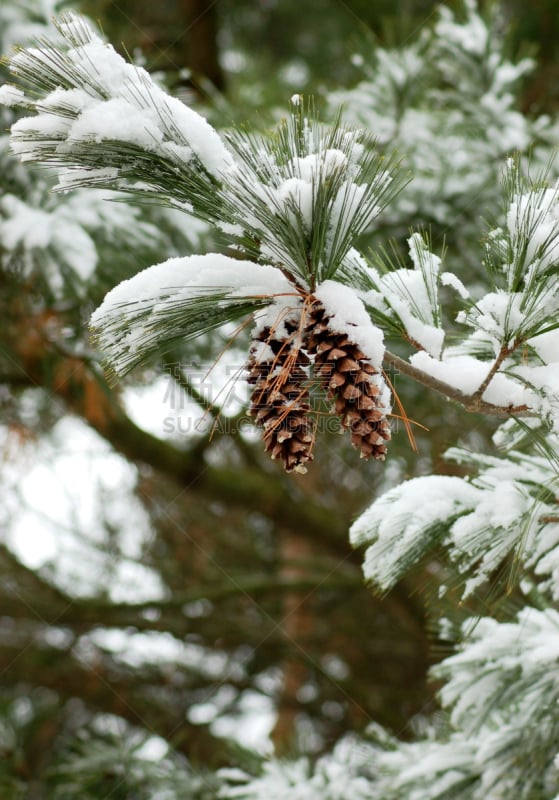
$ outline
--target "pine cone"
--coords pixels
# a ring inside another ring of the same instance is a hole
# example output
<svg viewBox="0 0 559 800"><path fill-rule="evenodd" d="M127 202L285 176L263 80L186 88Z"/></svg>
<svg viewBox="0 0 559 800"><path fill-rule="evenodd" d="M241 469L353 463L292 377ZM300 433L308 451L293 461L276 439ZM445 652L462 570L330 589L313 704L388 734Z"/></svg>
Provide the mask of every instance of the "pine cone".
<svg viewBox="0 0 559 800"><path fill-rule="evenodd" d="M309 415L310 407L308 400L307 375L303 367L310 359L295 345L293 334L296 329L284 324L287 334L283 338L269 328L264 328L252 345L248 365L248 383L254 386L249 413L255 418L255 424L262 428L266 452L270 453L272 459L281 459L287 472L296 471L302 473L307 472L305 464L313 459L312 450L314 442L314 426Z"/></svg>
<svg viewBox="0 0 559 800"><path fill-rule="evenodd" d="M386 409L381 401L383 378L356 343L351 341L348 334L337 332L329 327L329 318L322 303L315 299L310 311L309 320L305 330L306 334L305 345L307 352L315 357L314 365L315 373L326 386L328 399L334 399L334 412L340 416L343 428L351 430L351 443L360 450L362 458L384 460L387 451L386 442L391 439L390 426L386 416Z"/></svg>

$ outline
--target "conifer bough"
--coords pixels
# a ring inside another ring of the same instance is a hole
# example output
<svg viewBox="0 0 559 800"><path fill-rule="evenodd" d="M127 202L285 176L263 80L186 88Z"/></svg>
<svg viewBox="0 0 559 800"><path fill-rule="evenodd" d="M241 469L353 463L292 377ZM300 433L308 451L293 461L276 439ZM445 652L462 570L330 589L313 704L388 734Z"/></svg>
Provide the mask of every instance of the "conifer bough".
<svg viewBox="0 0 559 800"><path fill-rule="evenodd" d="M394 157L379 154L369 133L344 127L338 115L331 126L320 124L311 104L294 95L288 116L272 133L256 134L244 129L218 134L200 114L169 95L143 69L125 61L79 16L70 12L56 21L63 43L44 40L13 55L9 66L21 85L0 87L0 102L32 112L11 126L11 147L20 158L57 168L60 189L95 187L131 193L141 199L173 206L212 225L228 252L175 258L149 268L111 290L91 319L93 335L113 373L120 376L174 342L190 340L232 321L253 317L255 325L246 374L253 388L250 412L263 432L266 450L289 470L303 471L310 460L321 411L320 390L326 394L363 458L384 459L389 434L390 395L381 370L385 354L383 330L418 350L406 361L399 358L400 370L471 409L499 415L537 414L559 429L555 362L556 319L559 312L557 269L557 189L524 178L515 161L505 166L505 223L489 233L484 257L494 289L475 302L456 275L441 271L441 261L422 234L413 233L408 241L411 267L379 250L370 264L355 248L357 236L374 228L376 220L405 182ZM439 296L441 283L458 292L461 310L456 320L473 331L452 347L446 347ZM386 354L391 365L399 357Z"/></svg>

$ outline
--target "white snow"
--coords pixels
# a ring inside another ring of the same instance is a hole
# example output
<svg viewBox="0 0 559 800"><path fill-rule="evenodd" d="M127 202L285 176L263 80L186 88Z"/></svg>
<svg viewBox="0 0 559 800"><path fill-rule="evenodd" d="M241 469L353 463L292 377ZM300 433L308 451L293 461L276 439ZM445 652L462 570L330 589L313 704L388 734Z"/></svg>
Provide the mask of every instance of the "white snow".
<svg viewBox="0 0 559 800"><path fill-rule="evenodd" d="M559 327L554 330L549 331L531 339L526 343L534 348L536 352L543 361L548 364L559 362Z"/></svg>
<svg viewBox="0 0 559 800"><path fill-rule="evenodd" d="M482 399L487 402L495 406L503 408L518 407L524 406L537 412L541 408L541 404L535 391L534 391L521 380L514 380L513 375L520 374L520 368L518 367L513 371L511 370L509 376L499 372L494 376L483 394Z"/></svg>
<svg viewBox="0 0 559 800"><path fill-rule="evenodd" d="M440 358L444 341L445 333L443 329L433 324L433 316L426 290L424 278L420 271L405 269L399 269L382 276L379 282L380 290L384 300L395 313L404 326L407 333L411 339L422 347L435 358Z"/></svg>
<svg viewBox="0 0 559 800"><path fill-rule="evenodd" d="M354 290L335 281L327 280L318 286L315 292L315 297L324 305L326 312L330 317L329 325L331 329L347 335L351 341L359 346L373 365L380 371L384 355L383 331L373 324L362 302Z"/></svg>
<svg viewBox="0 0 559 800"><path fill-rule="evenodd" d="M491 370L493 362L482 361L470 355L456 355L448 351L442 360L435 359L425 352L419 352L411 355L409 361L414 367L468 396L475 394ZM483 393L482 400L486 402L502 408L516 407L525 405L537 409L541 406L535 392L522 381L514 379L512 371L508 376L499 371L492 378L489 384ZM514 372L520 376L522 368L516 367Z"/></svg>
<svg viewBox="0 0 559 800"><path fill-rule="evenodd" d="M66 134L69 126L68 120L50 113L46 113L32 117L24 117L16 121L12 126L11 130L10 147L13 153L23 161L33 160L37 156L39 146L34 137L50 140L62 140Z"/></svg>
<svg viewBox="0 0 559 800"><path fill-rule="evenodd" d="M324 178L328 178L337 171L344 168L348 162L347 155L338 149L333 148L329 148L303 157L296 157L291 160L291 165L294 175L300 176L302 180L311 183L315 182L320 174Z"/></svg>
<svg viewBox="0 0 559 800"><path fill-rule="evenodd" d="M25 94L21 89L9 84L0 85L0 104L10 107L22 105L25 99Z"/></svg>
<svg viewBox="0 0 559 800"><path fill-rule="evenodd" d="M67 139L69 143L84 141L94 141L98 143L107 140L129 141L147 150L156 151L164 136L156 110L139 108L124 98L116 97L108 100L90 101L87 107L83 109L75 121L68 130Z"/></svg>
<svg viewBox="0 0 559 800"><path fill-rule="evenodd" d="M311 230L314 215L315 187L312 182L296 177L292 177L284 181L277 190L277 196L281 205L285 208L288 214L295 207L300 214L307 232Z"/></svg>
<svg viewBox="0 0 559 800"><path fill-rule="evenodd" d="M181 327L180 310L181 304L190 304L190 308L199 300L216 296L224 300L265 298L270 302L275 297L297 303L298 297L291 284L277 268L232 258L221 254L207 254L178 258L173 258L145 270L111 290L91 318L91 325L95 331L101 348L110 359L112 367L118 372L123 372L140 362L143 356L171 335L165 325L170 326L173 336L187 335L189 322L185 316L185 327ZM205 324L212 328L211 314ZM127 332L123 333L123 318L127 324ZM216 311L220 307L216 301Z"/></svg>
<svg viewBox="0 0 559 800"><path fill-rule="evenodd" d="M288 323L300 330L302 303L302 298L297 294L292 292L286 293L281 293L276 296L273 303L257 311L254 315L255 324L252 333L253 340L257 340L264 329L269 328L280 339L290 336L290 340L295 347L301 331L289 335L287 328ZM257 361L275 360L275 354L271 354L271 360L269 357L271 352L267 345L260 347L260 343L255 341L253 346L255 347L254 354Z"/></svg>
<svg viewBox="0 0 559 800"><path fill-rule="evenodd" d="M70 64L61 68L61 84L35 105L36 117L14 124L12 131L13 150L24 159L37 158L37 141L27 141L29 132L38 132L43 138L67 136L68 144L89 140L99 142L107 140L129 141L147 150L156 151L159 147L186 162L193 151L205 168L214 176L220 176L232 165L232 158L222 139L204 117L163 91L144 69L128 63L110 46L99 38L83 17L73 14L60 24L62 34L75 44L64 55ZM14 74L28 70L37 71L44 65L51 70L57 62L49 48L23 49L10 60ZM72 69L84 77L73 88L64 88ZM17 97L6 90L3 95L12 105ZM91 74L92 64L96 70Z"/></svg>
<svg viewBox="0 0 559 800"><path fill-rule="evenodd" d="M313 765L307 757L294 760L271 759L264 762L261 773L256 777L238 769L224 769L218 772L224 783L220 791L220 798L238 798L242 800L349 800L369 800L377 794L371 794L371 781L365 773L370 771L371 762L375 755L373 747L368 743L349 736L338 742L333 751L323 756Z"/></svg>
<svg viewBox="0 0 559 800"><path fill-rule="evenodd" d="M528 241L525 254L526 264L532 264L536 262L538 272L559 261L559 205L558 198L559 184L552 188L533 191L516 197L511 204L507 216L507 227L513 242Z"/></svg>
<svg viewBox="0 0 559 800"><path fill-rule="evenodd" d="M438 287L441 259L429 250L422 236L416 233L408 239L409 253L414 269L403 268L391 270L381 275L377 270L371 267L365 268L376 288L363 294L364 301L373 307L383 306L402 324L409 338L416 346L425 350L435 358L440 358L444 343L445 333L440 324L440 314L438 294Z"/></svg>
<svg viewBox="0 0 559 800"><path fill-rule="evenodd" d="M445 676L447 680L441 692L442 703L447 707L452 706L452 722L458 727L472 725L476 716L484 720L487 714L488 703L492 695L498 698L503 686L515 680L519 681L520 692L529 694L543 679L549 678L556 694L559 690L555 665L559 656L559 614L552 608L541 611L526 606L518 614L517 622L504 623L488 618L477 619L474 629L459 652L446 659L434 672L437 676ZM507 697L515 697L515 704L521 707L521 697L510 692L503 696L506 704ZM480 679L483 675L487 683L484 689L480 684ZM550 691L545 682L543 691Z"/></svg>
<svg viewBox="0 0 559 800"><path fill-rule="evenodd" d="M454 273L448 272L442 272L440 278L442 285L449 286L455 290L459 294L462 299L467 299L470 297L470 293L459 278Z"/></svg>
<svg viewBox="0 0 559 800"><path fill-rule="evenodd" d="M209 253L209 254L172 258L144 270L128 280L122 282L107 294L102 304L92 315L91 322L93 326L101 325L105 315L113 313L114 308L128 304L155 303L158 299L165 303L164 296L172 294L175 300L189 296L191 290L197 288L209 291L224 289L232 296L267 296L276 294L293 293L293 287L278 269L232 258L221 254Z"/></svg>
<svg viewBox="0 0 559 800"><path fill-rule="evenodd" d="M383 589L388 589L398 578L405 567L414 562L434 544L428 533L438 522L466 512L475 507L481 495L479 490L457 477L435 475L410 480L387 492L374 502L353 524L350 530L350 541L354 547L368 544L363 567L365 576Z"/></svg>
<svg viewBox="0 0 559 800"><path fill-rule="evenodd" d="M410 356L410 363L423 372L445 383L466 395L471 395L476 391L485 378L491 365L485 362L480 361L472 356L457 356L453 358L443 360L435 359L426 352L418 352Z"/></svg>
<svg viewBox="0 0 559 800"><path fill-rule="evenodd" d="M486 293L470 310L460 312L457 316L457 321L471 326L477 331L483 331L492 341L495 354L499 352L502 345L512 346L518 332L526 322L527 311L523 306L523 297L521 293L513 293L502 290Z"/></svg>
<svg viewBox="0 0 559 800"><path fill-rule="evenodd" d="M489 33L488 27L484 21L475 11L475 4L469 1L466 5L468 12L467 20L462 23L456 21L451 10L443 6L439 10L439 19L436 24L436 31L439 37L448 42L453 44L458 48L477 56L482 56L487 48Z"/></svg>

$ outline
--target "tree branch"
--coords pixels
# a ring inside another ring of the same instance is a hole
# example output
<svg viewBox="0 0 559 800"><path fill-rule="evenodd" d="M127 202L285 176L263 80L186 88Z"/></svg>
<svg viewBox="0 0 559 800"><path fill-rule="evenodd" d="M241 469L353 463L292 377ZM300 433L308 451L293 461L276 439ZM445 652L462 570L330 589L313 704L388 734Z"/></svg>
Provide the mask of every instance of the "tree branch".
<svg viewBox="0 0 559 800"><path fill-rule="evenodd" d="M139 675L134 682L125 667L121 668L108 656L98 658L94 664L86 666L69 652L43 644L29 643L25 649L26 657L20 659L21 647L4 644L0 646L0 671L4 686L39 685L56 691L62 699L80 698L93 710L117 715L162 737L190 759L217 766L230 763L231 754L228 742L213 735L207 725L195 725L187 721L185 710L188 687L185 692L174 688L168 673L163 668L159 674L153 673L150 681Z"/></svg>
<svg viewBox="0 0 559 800"><path fill-rule="evenodd" d="M486 415L500 417L523 416L535 416L535 412L531 411L527 405L502 407L483 401L481 396L500 365L493 365L489 374L484 381L483 390L480 395L479 388L474 395L467 395L456 388L426 373L410 364L406 361L386 350L384 359L388 364L417 382L462 405L466 411L474 413L482 413Z"/></svg>
<svg viewBox="0 0 559 800"><path fill-rule="evenodd" d="M484 393L501 366L503 362L514 349L515 348L509 348L502 344L500 351L482 383L481 384L472 396L472 401L480 401Z"/></svg>

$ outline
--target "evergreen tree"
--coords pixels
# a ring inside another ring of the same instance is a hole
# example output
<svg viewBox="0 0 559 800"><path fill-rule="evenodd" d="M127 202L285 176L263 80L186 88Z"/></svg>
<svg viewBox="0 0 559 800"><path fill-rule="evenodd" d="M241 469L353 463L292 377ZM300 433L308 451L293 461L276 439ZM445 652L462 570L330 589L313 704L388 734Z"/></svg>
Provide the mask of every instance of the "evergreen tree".
<svg viewBox="0 0 559 800"><path fill-rule="evenodd" d="M420 563L431 565L441 606L458 594L465 608L505 590L522 606L497 618L471 613L441 621L440 640L457 646L432 672L440 682L441 713L428 720L417 717L418 741L403 743L378 726L340 741L332 753L316 760L270 761L251 768L221 770L205 783L167 749L165 771L148 761L146 738L119 743L102 726L94 746L62 755L57 792L104 790L99 778L116 747L122 747L128 766L119 786L128 797L149 783L146 796L177 797L204 791L232 798L376 798L400 800L499 797L552 800L559 794L559 684L554 670L557 654L558 495L557 440L559 433L559 185L550 169L528 168L518 154L500 162L502 202L494 201L495 143L485 124L470 127L469 153L481 148L480 174L458 202L466 205L483 190L495 221L482 232L474 275L443 268L442 256L424 232L410 233L407 254L379 246L369 255L359 249L362 234L381 230L383 217L403 219L404 178L397 158L381 150L366 131L344 126L339 118L325 126L299 95L292 96L289 117L271 133L217 132L202 115L169 96L144 70L126 63L81 17L68 13L57 20L61 41L42 39L40 46L16 52L9 64L20 86L4 85L0 97L6 105L30 113L11 126L11 148L20 158L54 167L63 190L116 190L189 213L214 229L225 252L171 258L134 275L110 291L92 317L92 331L113 375L119 377L178 344L221 330L226 338L241 319L252 325L252 337L244 356L251 392L250 413L261 430L266 450L289 471L306 472L322 419L332 413L365 459L385 460L392 408L410 424L393 390L387 367L472 412L502 421L493 439L498 455L452 447L447 454L457 473L416 477L385 491L350 527L353 547L365 547L364 578L380 592L387 592ZM471 3L463 27L444 12L429 47L446 46L444 57L483 59L493 67L486 96L501 97L505 117L523 127L521 150L529 146L530 127L498 92L522 73L524 65L507 70L488 43L487 30ZM464 139L464 117L479 105L458 82L462 69L444 73L456 78L453 109L443 102L425 128L444 115L443 139L454 125ZM450 226L448 194L440 207L430 193L432 216ZM381 96L395 70L386 72L371 94ZM456 241L461 242L463 219L458 219ZM498 144L506 152L518 141Z"/></svg>

